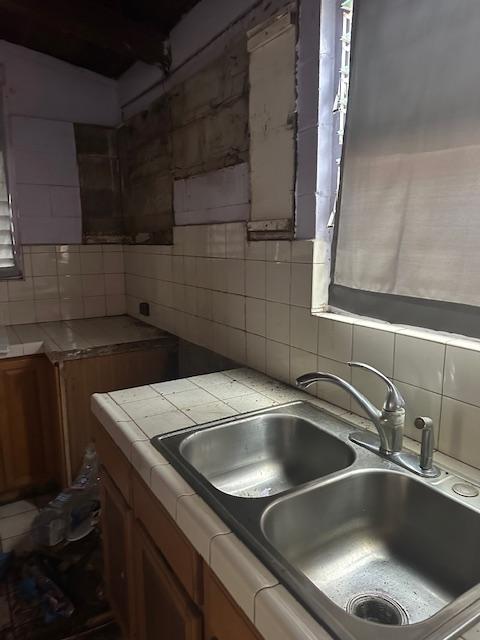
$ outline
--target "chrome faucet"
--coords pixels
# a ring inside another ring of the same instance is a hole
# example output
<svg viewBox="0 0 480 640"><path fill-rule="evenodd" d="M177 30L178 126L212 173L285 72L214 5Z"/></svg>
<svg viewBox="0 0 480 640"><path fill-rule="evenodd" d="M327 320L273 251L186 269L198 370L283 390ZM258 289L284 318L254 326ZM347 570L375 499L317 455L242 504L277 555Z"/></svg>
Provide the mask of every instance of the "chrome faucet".
<svg viewBox="0 0 480 640"><path fill-rule="evenodd" d="M403 439L405 420L405 401L399 390L390 379L372 366L359 362L349 362L348 366L361 368L376 374L387 386L387 394L381 411L375 407L371 401L350 383L342 378L331 373L319 372L308 373L297 378L296 383L299 388L304 389L313 383L325 381L333 383L347 391L366 413L377 429L378 437L366 431L355 432L350 435L350 439L357 444L377 453L401 466L410 470L419 475L429 477L437 477L440 472L432 465L433 441L430 422L417 426L424 429L422 441L422 450L426 450L419 459L409 453L403 451ZM430 446L430 459L428 460L427 446ZM429 444L423 447L423 439Z"/></svg>

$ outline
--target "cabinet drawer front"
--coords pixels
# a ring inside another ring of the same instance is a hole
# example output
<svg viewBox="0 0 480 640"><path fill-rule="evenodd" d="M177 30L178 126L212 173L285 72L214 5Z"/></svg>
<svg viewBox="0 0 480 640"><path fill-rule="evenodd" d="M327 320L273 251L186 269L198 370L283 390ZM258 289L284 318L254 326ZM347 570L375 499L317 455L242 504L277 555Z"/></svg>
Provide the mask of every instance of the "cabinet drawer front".
<svg viewBox="0 0 480 640"><path fill-rule="evenodd" d="M262 638L240 608L233 602L221 584L216 577L208 567L204 565L204 596L205 640L262 640Z"/></svg>
<svg viewBox="0 0 480 640"><path fill-rule="evenodd" d="M201 615L167 565L140 523L136 521L135 528L135 561L136 575L138 623L137 628L137 640L202 640L202 622Z"/></svg>
<svg viewBox="0 0 480 640"><path fill-rule="evenodd" d="M154 542L193 601L200 605L202 601L202 562L200 557L170 516L136 473L133 473L133 482L134 509L136 518L142 523L145 529Z"/></svg>
<svg viewBox="0 0 480 640"><path fill-rule="evenodd" d="M95 419L96 428L95 431L95 443L99 459L101 464L105 469L119 490L128 505L132 506L131 468L127 459L101 424Z"/></svg>

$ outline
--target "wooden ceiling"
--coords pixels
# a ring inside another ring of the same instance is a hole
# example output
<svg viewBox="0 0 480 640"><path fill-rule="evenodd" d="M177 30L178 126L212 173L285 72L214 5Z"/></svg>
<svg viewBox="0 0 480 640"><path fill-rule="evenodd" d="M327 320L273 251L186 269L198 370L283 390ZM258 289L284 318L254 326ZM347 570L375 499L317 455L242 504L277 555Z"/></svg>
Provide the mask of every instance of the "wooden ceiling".
<svg viewBox="0 0 480 640"><path fill-rule="evenodd" d="M170 31L186 12L196 4L199 0L0 0L0 38L19 45L35 50L116 79L135 62L140 61L164 67L168 65L168 58L165 54L164 42Z"/></svg>

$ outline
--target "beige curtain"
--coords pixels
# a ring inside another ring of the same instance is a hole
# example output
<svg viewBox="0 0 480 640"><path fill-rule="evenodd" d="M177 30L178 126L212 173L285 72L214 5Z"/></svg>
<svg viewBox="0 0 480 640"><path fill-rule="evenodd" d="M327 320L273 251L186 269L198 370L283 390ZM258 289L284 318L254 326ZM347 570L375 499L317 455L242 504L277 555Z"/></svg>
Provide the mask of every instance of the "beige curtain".
<svg viewBox="0 0 480 640"><path fill-rule="evenodd" d="M334 284L348 289L469 305L480 306L480 0L355 0L352 69L335 257Z"/></svg>

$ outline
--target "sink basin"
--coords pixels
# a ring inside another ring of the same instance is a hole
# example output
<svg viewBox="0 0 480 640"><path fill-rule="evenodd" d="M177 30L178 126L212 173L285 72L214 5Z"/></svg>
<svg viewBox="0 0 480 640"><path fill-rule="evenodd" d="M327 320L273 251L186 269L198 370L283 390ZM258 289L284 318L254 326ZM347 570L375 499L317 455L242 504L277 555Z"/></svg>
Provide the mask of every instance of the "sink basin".
<svg viewBox="0 0 480 640"><path fill-rule="evenodd" d="M429 618L480 581L480 555L478 551L480 536L480 514L460 504L412 477L395 471L370 470L349 472L343 477L280 499L270 505L262 517L261 528L267 540L294 568L302 573L331 600L351 614L369 621L390 625L412 624Z"/></svg>
<svg viewBox="0 0 480 640"><path fill-rule="evenodd" d="M355 456L351 447L335 437L318 428L314 423L300 417L283 413L271 413L243 419L198 431L184 439L180 447L180 454L217 489L230 495L248 498L271 496L348 467L353 463Z"/></svg>
<svg viewBox="0 0 480 640"><path fill-rule="evenodd" d="M438 479L422 479L349 440L355 427L307 402L299 401L154 437L152 443L181 475L309 612L336 638L343 640L448 640L460 637L467 627L480 620L480 509L467 499L453 493L444 471Z"/></svg>

